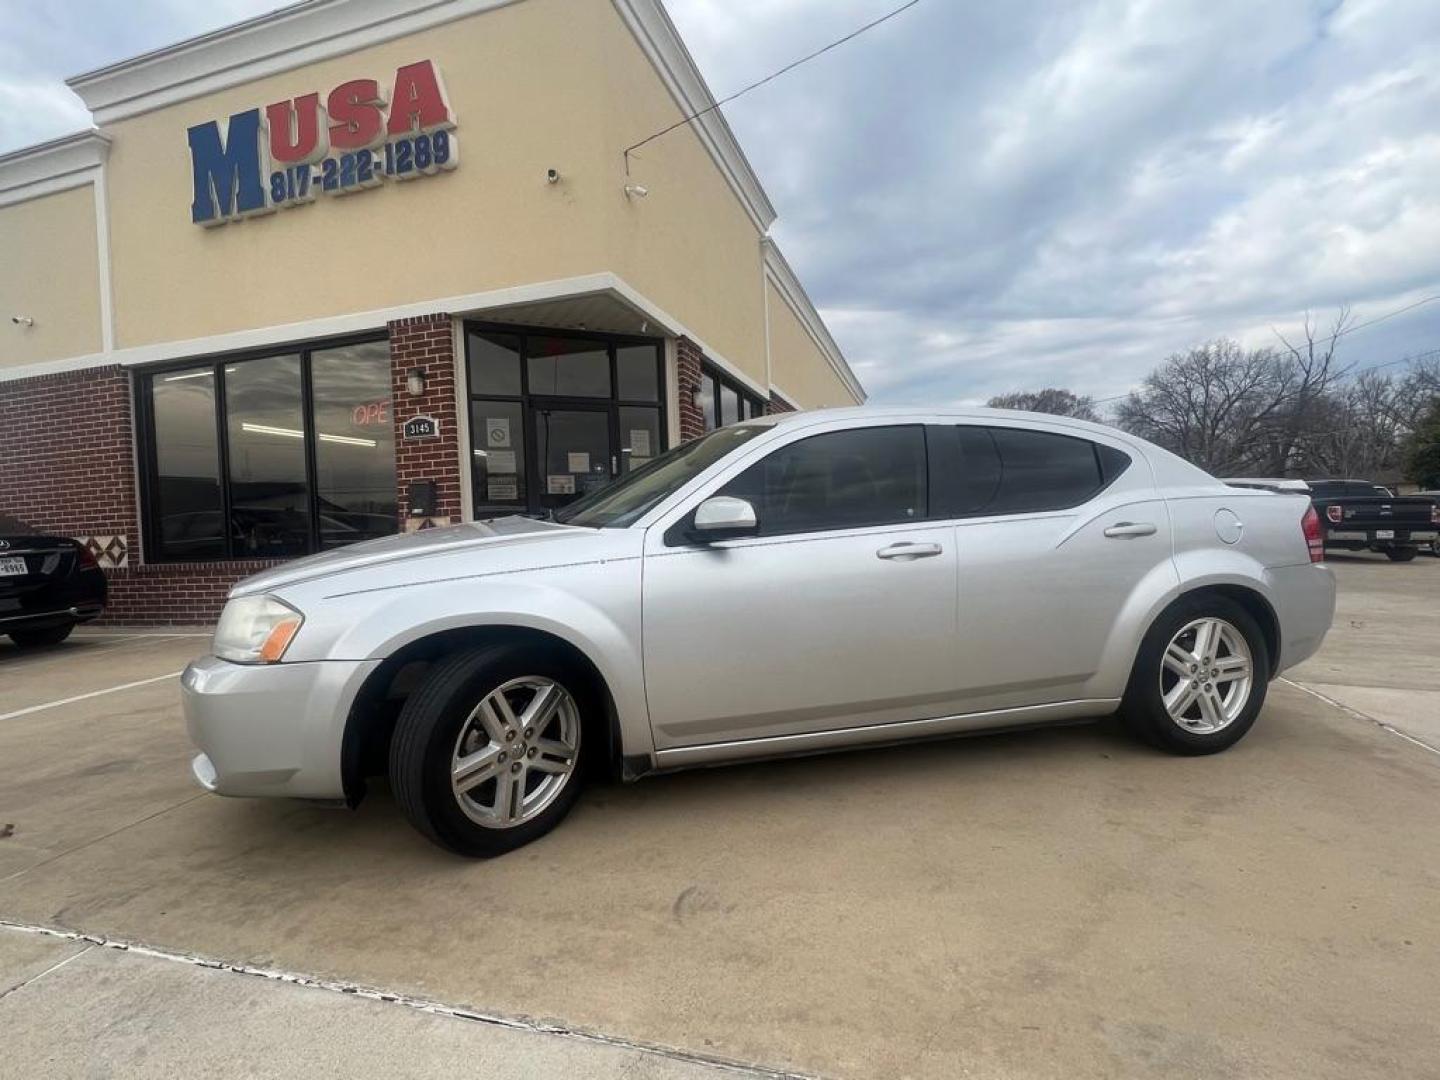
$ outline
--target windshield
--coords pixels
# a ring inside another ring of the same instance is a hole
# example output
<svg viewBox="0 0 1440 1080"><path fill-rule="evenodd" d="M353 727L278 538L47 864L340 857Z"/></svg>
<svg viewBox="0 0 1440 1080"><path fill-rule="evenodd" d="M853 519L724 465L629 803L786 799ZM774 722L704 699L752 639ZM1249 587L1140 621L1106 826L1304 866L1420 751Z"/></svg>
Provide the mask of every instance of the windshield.
<svg viewBox="0 0 1440 1080"><path fill-rule="evenodd" d="M732 451L769 429L769 424L747 424L717 429L699 439L671 449L612 485L589 494L557 512L553 518L564 523L593 528L624 527L633 523L661 501Z"/></svg>

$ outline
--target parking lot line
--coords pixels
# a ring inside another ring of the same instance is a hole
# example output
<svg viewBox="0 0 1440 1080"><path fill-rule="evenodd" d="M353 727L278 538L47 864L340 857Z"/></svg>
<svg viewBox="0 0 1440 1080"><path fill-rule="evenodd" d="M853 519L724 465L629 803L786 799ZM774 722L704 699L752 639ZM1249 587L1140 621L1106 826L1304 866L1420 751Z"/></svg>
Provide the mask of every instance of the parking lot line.
<svg viewBox="0 0 1440 1080"><path fill-rule="evenodd" d="M31 706L0 715L0 721L5 721L40 711L152 684L179 677L184 672L178 671L163 675L106 688Z"/></svg>

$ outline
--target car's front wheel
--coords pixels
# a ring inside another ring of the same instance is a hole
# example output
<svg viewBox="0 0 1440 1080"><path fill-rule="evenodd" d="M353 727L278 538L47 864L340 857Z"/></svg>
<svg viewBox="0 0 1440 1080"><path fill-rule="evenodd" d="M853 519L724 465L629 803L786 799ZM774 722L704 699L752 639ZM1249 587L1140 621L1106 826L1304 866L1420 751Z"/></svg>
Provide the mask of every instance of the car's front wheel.
<svg viewBox="0 0 1440 1080"><path fill-rule="evenodd" d="M17 646L23 648L36 648L58 645L67 639L74 629L75 623L66 623L61 625L35 629L10 631L8 635Z"/></svg>
<svg viewBox="0 0 1440 1080"><path fill-rule="evenodd" d="M1131 731L1162 749L1184 756L1219 752L1238 742L1253 724L1266 695L1270 663L1264 637L1252 616L1239 604L1225 596L1203 594L1178 600L1155 621L1143 640L1119 714Z"/></svg>
<svg viewBox="0 0 1440 1080"><path fill-rule="evenodd" d="M506 853L547 833L568 813L578 796L582 779L582 732L595 707L588 679L568 665L527 647L492 646L452 655L437 662L402 708L392 744L389 772L396 799L413 825L439 845L465 855L485 857Z"/></svg>
<svg viewBox="0 0 1440 1080"><path fill-rule="evenodd" d="M1401 548L1391 548L1385 549L1385 553L1391 561L1402 562L1406 562L1414 560L1418 554L1418 548L1412 547L1403 547Z"/></svg>

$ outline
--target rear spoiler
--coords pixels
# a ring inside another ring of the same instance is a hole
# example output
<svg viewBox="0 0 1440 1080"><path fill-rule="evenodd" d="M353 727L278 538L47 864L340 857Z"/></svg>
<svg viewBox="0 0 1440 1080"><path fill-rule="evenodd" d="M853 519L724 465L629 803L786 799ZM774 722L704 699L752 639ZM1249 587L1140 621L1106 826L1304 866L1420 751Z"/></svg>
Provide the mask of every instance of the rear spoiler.
<svg viewBox="0 0 1440 1080"><path fill-rule="evenodd" d="M1299 479L1237 478L1226 478L1221 481L1231 487L1310 495L1311 489L1306 481Z"/></svg>

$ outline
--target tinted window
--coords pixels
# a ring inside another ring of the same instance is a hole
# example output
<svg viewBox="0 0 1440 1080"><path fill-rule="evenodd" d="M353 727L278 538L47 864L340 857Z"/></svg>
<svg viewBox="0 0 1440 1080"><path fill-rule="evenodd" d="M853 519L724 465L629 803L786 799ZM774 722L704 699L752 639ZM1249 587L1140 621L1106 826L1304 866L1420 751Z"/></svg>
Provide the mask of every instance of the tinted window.
<svg viewBox="0 0 1440 1080"><path fill-rule="evenodd" d="M593 340L535 336L526 338L529 392L533 395L596 397L609 397L611 393L610 365L608 347Z"/></svg>
<svg viewBox="0 0 1440 1080"><path fill-rule="evenodd" d="M618 384L618 397L623 400L646 401L659 401L659 349L653 345L638 346L621 346L616 349L616 360Z"/></svg>
<svg viewBox="0 0 1440 1080"><path fill-rule="evenodd" d="M961 426L954 429L958 450L955 483L956 512L963 515L984 511L992 502L1000 484L1001 472L999 456L990 433L986 428Z"/></svg>
<svg viewBox="0 0 1440 1080"><path fill-rule="evenodd" d="M898 523L923 519L927 514L925 438L921 426L860 428L814 436L779 449L732 481L722 493L747 499L755 506L761 536Z"/></svg>
<svg viewBox="0 0 1440 1080"><path fill-rule="evenodd" d="M995 514L1014 513L1068 508L1084 502L1104 486L1094 445L1086 440L1047 432L994 427L991 431L1001 464L1001 481L995 498L985 512Z"/></svg>
<svg viewBox="0 0 1440 1080"><path fill-rule="evenodd" d="M312 392L316 434L315 477L319 498L319 544L323 549L392 534L396 531L397 505L389 348L387 342L372 342L312 352L311 363Z"/></svg>
<svg viewBox="0 0 1440 1080"><path fill-rule="evenodd" d="M1104 483L1108 484L1123 473L1131 463L1131 458L1120 450L1101 444L1094 444L1099 458Z"/></svg>
<svg viewBox="0 0 1440 1080"><path fill-rule="evenodd" d="M477 395L519 396L521 392L520 363L520 342L518 336L500 333L473 333L469 335L468 357L470 392Z"/></svg>
<svg viewBox="0 0 1440 1080"><path fill-rule="evenodd" d="M300 356L287 354L225 366L225 381L232 515L237 557L276 557L302 555L309 551L309 502L305 448L306 426L302 405Z"/></svg>
<svg viewBox="0 0 1440 1080"><path fill-rule="evenodd" d="M213 366L155 376L150 381L152 432L155 461L155 488L152 498L158 558L224 558L227 552L224 530L218 440L215 415L216 381Z"/></svg>

